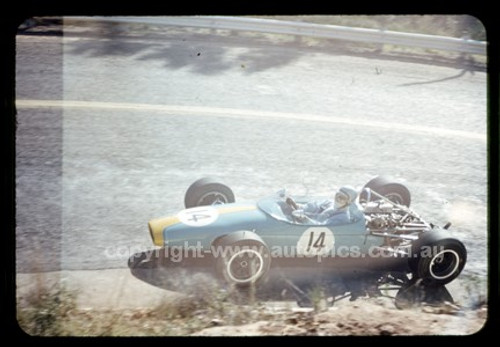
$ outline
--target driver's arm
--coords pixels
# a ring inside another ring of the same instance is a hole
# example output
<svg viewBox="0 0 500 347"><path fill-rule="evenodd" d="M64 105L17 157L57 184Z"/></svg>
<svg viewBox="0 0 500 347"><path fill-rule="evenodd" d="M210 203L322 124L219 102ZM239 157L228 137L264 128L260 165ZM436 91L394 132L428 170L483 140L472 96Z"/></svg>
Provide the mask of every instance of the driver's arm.
<svg viewBox="0 0 500 347"><path fill-rule="evenodd" d="M320 223L316 220L311 218L307 215L306 214L303 209L297 209L292 212L292 215L298 220L303 223L312 224L318 225L323 223Z"/></svg>
<svg viewBox="0 0 500 347"><path fill-rule="evenodd" d="M317 215L316 219L319 223L320 224L344 223L348 223L350 220L350 216L349 209L347 208L336 209L334 208L330 208L326 210Z"/></svg>
<svg viewBox="0 0 500 347"><path fill-rule="evenodd" d="M290 197L287 197L285 201L288 205L292 206L295 210L303 210L308 213L313 214L318 212L320 208L317 202L314 201L305 203L298 203Z"/></svg>

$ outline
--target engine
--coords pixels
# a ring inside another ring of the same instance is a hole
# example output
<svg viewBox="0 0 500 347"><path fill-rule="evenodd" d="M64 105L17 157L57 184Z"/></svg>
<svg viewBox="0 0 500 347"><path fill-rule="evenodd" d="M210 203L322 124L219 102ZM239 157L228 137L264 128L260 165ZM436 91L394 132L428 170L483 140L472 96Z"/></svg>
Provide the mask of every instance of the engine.
<svg viewBox="0 0 500 347"><path fill-rule="evenodd" d="M366 223L366 227L372 236L377 236L384 238L383 244L378 249L384 252L389 252L389 254L399 254L408 255L409 250L406 248L411 247L411 243L419 238L419 233L429 230L433 228L432 224L428 224L410 209L400 205L392 204L389 200L381 199L382 200L368 202L363 206Z"/></svg>
<svg viewBox="0 0 500 347"><path fill-rule="evenodd" d="M397 227L400 223L402 216L395 211L394 205L388 202L382 201L376 201L367 203L364 208L365 217L367 222L367 227L371 230L380 230Z"/></svg>
<svg viewBox="0 0 500 347"><path fill-rule="evenodd" d="M365 205L364 210L365 213L389 213L393 212L394 206L390 203L385 201L379 200L381 201L375 201L369 202Z"/></svg>
<svg viewBox="0 0 500 347"><path fill-rule="evenodd" d="M429 228L429 225L418 216L408 209L402 210L388 201L381 200L369 202L364 206L364 212L366 220L366 227L373 232L389 232L398 234L401 233L409 233L418 231L422 231Z"/></svg>

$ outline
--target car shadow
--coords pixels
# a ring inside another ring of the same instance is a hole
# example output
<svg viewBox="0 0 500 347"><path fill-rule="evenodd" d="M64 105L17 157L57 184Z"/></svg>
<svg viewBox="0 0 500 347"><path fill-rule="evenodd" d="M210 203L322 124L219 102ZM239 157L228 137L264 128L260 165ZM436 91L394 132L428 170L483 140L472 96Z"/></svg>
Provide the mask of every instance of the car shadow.
<svg viewBox="0 0 500 347"><path fill-rule="evenodd" d="M132 255L128 261L128 266L133 276L142 281L165 290L192 295L198 295L205 292L209 289L213 291L225 291L230 292L232 289L216 275L215 266L184 263L185 262L174 263L169 261L162 256L162 252L141 252ZM325 291L325 296L336 296L341 295L352 290L352 284L347 283L338 276L331 277L328 273L320 270L312 272L308 269L297 269L271 268L267 276L252 293L256 300L267 301L308 301L312 293L316 294L319 288ZM247 293L251 290L247 289L238 292Z"/></svg>
<svg viewBox="0 0 500 347"><path fill-rule="evenodd" d="M369 272L361 269L347 272L341 272L324 267L310 268L271 268L265 280L256 288L235 291L217 277L214 266L187 263L181 262L175 263L162 256L162 252L157 250L133 254L127 262L132 275L138 279L151 285L167 290L197 297L210 297L215 299L222 298L216 293L237 294L233 298L245 303L250 296L253 300L264 301L295 301L300 307L313 307L318 298L322 297L331 303L347 297L351 302L362 296L378 297L383 296L393 299L395 306L401 309L408 308L424 303L432 305L438 305L445 302L454 303L453 298L445 286L430 287L422 286L418 279L396 285L380 287L380 272ZM391 290L391 295L385 294Z"/></svg>
<svg viewBox="0 0 500 347"><path fill-rule="evenodd" d="M312 272L310 268L271 268L265 280L261 282L257 288L235 290L218 278L215 272L215 267L208 264L196 264L181 262L173 262L166 259L160 250L136 253L129 258L128 265L133 276L142 281L165 290L176 292L199 298L211 298L218 300L228 294L241 302L247 302L250 297L254 300L261 301L295 301L300 307L313 307L321 296L331 303L347 297L351 302L362 296L378 297L382 296L392 298L396 307L401 308L406 308L423 303L434 305L446 302L453 303L453 299L445 286L433 287L427 287L419 285L418 281L412 280L403 283L380 286L380 272L369 272L363 269L346 272L342 272L326 267L315 267Z"/></svg>
<svg viewBox="0 0 500 347"><path fill-rule="evenodd" d="M183 266L186 264L168 262L165 258L161 256L160 252L141 252L132 255L128 261L128 266L133 276L140 280L157 287L171 291L184 293L197 282L212 281L216 280L213 273L210 268L206 267Z"/></svg>

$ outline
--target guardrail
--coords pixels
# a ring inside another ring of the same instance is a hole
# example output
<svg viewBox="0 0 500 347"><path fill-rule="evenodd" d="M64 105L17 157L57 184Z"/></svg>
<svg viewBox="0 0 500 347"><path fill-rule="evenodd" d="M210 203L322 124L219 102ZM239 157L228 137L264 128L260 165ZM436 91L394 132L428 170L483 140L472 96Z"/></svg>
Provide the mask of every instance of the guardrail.
<svg viewBox="0 0 500 347"><path fill-rule="evenodd" d="M468 39L431 35L362 28L347 27L331 25L325 25L310 23L255 18L220 16L181 16L177 17L65 17L65 20L85 20L127 23L197 27L232 30L248 31L318 37L371 43L401 45L474 54L485 55L487 48L487 42Z"/></svg>

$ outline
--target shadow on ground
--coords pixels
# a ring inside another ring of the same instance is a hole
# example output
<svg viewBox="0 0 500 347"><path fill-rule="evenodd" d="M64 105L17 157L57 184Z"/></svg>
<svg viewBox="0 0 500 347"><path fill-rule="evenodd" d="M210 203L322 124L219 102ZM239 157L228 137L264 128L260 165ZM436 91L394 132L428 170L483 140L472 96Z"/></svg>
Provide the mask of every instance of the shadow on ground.
<svg viewBox="0 0 500 347"><path fill-rule="evenodd" d="M244 73L249 74L289 64L303 56L317 53L354 56L380 60L395 60L405 62L429 64L451 67L466 71L486 71L486 64L475 60L473 56L465 54L455 54L415 49L404 51L395 49L391 46L376 44L351 42L342 40L309 38L300 36L242 32L238 31L205 29L181 27L137 25L104 22L100 23L83 23L79 26L63 26L59 23L43 23L20 29L19 34L26 35L42 35L46 31L48 36L54 31L54 27L63 28L56 31L67 37L90 37L98 40L74 40L67 43L66 54L85 55L90 57L128 56L138 60L161 61L166 69L188 68L193 72L205 75L214 75L230 69L239 69ZM231 48L242 48L246 51L232 58L228 53Z"/></svg>
<svg viewBox="0 0 500 347"><path fill-rule="evenodd" d="M187 294L199 295L199 291L206 292L208 287L213 290L232 291L226 283L218 278L212 265L203 266L184 263L172 263L156 253L144 252L134 254L129 258L128 265L133 276L147 283L166 290ZM252 294L256 299L266 301L296 301L308 306L308 301L311 301L311 295L317 295L320 289L325 297L333 297L345 294L353 289L355 284L336 277L332 277L327 273L318 268L313 272L309 269L293 269L271 268L267 277ZM239 290L244 294L252 289Z"/></svg>
<svg viewBox="0 0 500 347"><path fill-rule="evenodd" d="M407 308L424 303L435 305L445 302L454 303L452 296L444 286L430 288L419 284L419 280L381 288L377 281L381 273L354 270L347 273L334 270L330 268L293 268L289 269L277 268L271 268L265 281L255 288L234 291L234 288L229 288L224 281L218 279L213 266L202 266L183 263L171 263L159 254L162 252L141 252L133 255L129 258L128 265L133 276L142 281L163 289L197 297L209 295L215 298L217 292L236 292L239 299L249 299L263 301L295 301L300 307L314 307L320 299L332 305L337 301L348 297L351 302L361 296L378 297L383 296L392 298L397 308Z"/></svg>

